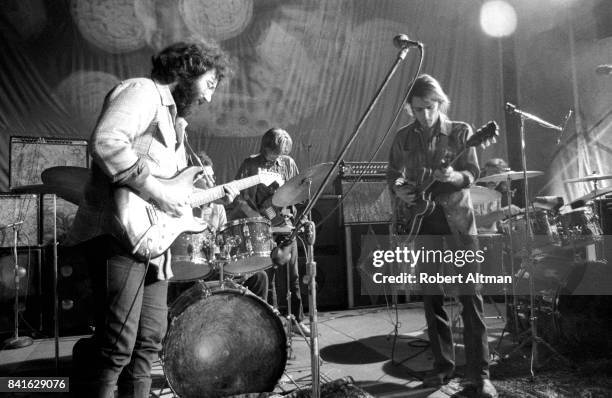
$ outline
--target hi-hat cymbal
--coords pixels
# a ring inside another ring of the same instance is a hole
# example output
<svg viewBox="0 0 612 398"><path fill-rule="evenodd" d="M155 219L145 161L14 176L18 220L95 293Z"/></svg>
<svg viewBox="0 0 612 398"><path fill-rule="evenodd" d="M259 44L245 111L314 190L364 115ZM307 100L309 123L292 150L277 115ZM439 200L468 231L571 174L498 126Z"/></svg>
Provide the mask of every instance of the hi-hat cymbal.
<svg viewBox="0 0 612 398"><path fill-rule="evenodd" d="M486 183L493 182L497 183L509 180L517 180L524 179L524 173L521 171L509 171L484 177L477 180L477 182L482 183ZM526 171L527 178L536 177L545 174L540 171Z"/></svg>
<svg viewBox="0 0 612 398"><path fill-rule="evenodd" d="M83 190L76 190L71 187L45 184L37 184L33 185L18 186L11 189L11 192L15 193L32 194L54 194L74 204L78 205L83 195Z"/></svg>
<svg viewBox="0 0 612 398"><path fill-rule="evenodd" d="M277 190L272 198L272 204L279 207L290 206L304 201L308 199L310 185L310 195L314 194L321 184L331 168L333 163L322 163L317 165L313 166L293 177Z"/></svg>
<svg viewBox="0 0 612 398"><path fill-rule="evenodd" d="M609 179L612 179L612 174L605 175L601 174L593 174L588 176L576 178L565 180L562 182L567 183L583 182L594 181Z"/></svg>
<svg viewBox="0 0 612 398"><path fill-rule="evenodd" d="M501 193L495 190L484 187L478 186L472 186L470 189L470 194L472 201L473 205L479 205L494 202L501 200Z"/></svg>

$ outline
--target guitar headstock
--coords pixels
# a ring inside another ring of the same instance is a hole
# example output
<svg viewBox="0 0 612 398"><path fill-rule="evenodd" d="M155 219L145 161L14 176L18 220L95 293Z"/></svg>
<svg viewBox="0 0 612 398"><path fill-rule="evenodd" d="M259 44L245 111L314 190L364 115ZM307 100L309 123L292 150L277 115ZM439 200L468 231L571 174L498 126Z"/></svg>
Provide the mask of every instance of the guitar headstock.
<svg viewBox="0 0 612 398"><path fill-rule="evenodd" d="M470 147L474 147L480 145L484 147L488 146L497 142L497 138L499 135L499 127L495 121L489 121L487 124L481 127L470 137L466 143L466 146Z"/></svg>
<svg viewBox="0 0 612 398"><path fill-rule="evenodd" d="M279 186L281 186L285 183L282 177L279 173L262 170L259 170L258 175L260 179L260 183L265 185L268 186L275 182L277 182Z"/></svg>

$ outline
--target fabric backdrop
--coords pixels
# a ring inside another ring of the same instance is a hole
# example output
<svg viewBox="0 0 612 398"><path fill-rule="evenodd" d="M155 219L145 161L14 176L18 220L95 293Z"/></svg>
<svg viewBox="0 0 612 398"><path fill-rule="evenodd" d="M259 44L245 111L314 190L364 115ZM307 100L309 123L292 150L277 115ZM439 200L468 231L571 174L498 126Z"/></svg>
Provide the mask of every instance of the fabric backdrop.
<svg viewBox="0 0 612 398"><path fill-rule="evenodd" d="M288 130L294 139L294 156L300 168L334 159L350 135L398 53L391 40L397 33L405 33L425 43L424 72L437 76L451 97L450 116L478 127L490 120L497 120L502 126L502 140L481 156L481 160L494 156L505 156L505 144L498 42L482 33L478 23L480 2L469 0L325 0L186 0L174 1L152 0L11 0L0 2L0 140L0 191L8 188L9 136L16 135L89 138L105 93L123 78L149 75L151 55L172 42L193 38L216 42L231 54L235 65L233 78L218 89L212 103L197 108L189 119L188 133L193 147L205 149L212 157L220 181L232 180L242 159L258 150L260 136L270 127L279 126ZM345 159L350 160L368 160L384 134L417 67L418 51L412 49ZM386 160L392 135L375 159ZM397 125L409 122L404 113Z"/></svg>

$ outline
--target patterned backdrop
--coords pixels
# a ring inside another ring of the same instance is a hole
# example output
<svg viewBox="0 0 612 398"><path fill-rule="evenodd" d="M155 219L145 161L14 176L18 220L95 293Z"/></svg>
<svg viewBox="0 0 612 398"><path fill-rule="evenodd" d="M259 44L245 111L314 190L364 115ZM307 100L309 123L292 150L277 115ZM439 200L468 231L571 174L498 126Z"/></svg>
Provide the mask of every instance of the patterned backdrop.
<svg viewBox="0 0 612 398"><path fill-rule="evenodd" d="M232 179L242 159L257 150L259 136L272 125L286 128L294 138L294 155L300 167L333 160L345 143L397 55L391 38L401 32L425 43L424 71L438 77L452 98L450 117L467 121L476 127L495 119L503 126L501 142L480 154L481 161L494 156L506 157L506 138L515 132L505 131L498 41L483 34L478 23L480 2L469 0L295 0L291 1L271 0L11 0L0 2L0 93L0 191L8 188L8 140L11 135L46 136L89 138L105 93L120 80L149 74L151 55L174 41L194 39L217 43L230 54L235 64L233 78L218 88L212 103L201 106L189 119L188 133L193 147L206 149L214 160L220 181ZM610 39L601 39L596 35L593 10L598 0L587 0L571 9L570 2L512 0L519 14L519 32L515 37L520 104L528 110L554 122L579 102L580 122L567 132L562 149L554 147L554 137L530 127L528 142L529 169L546 170L553 179L540 179L535 190L577 196L581 187L565 188L560 180L580 173L579 163L591 162L588 168L607 172L610 120L611 78L593 75L593 64L612 62ZM392 119L417 64L418 51L411 51L345 159L350 160L369 160ZM567 14L575 21L574 66L579 84L572 90ZM390 138L375 159L386 160ZM403 114L398 124L410 121Z"/></svg>

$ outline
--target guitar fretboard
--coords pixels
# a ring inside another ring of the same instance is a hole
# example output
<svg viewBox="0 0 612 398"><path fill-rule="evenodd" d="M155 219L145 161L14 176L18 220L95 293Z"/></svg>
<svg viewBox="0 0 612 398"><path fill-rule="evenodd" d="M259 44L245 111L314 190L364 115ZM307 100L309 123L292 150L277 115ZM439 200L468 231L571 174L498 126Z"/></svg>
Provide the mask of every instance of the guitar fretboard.
<svg viewBox="0 0 612 398"><path fill-rule="evenodd" d="M224 186L230 186L239 191L256 185L260 183L261 179L259 175L248 177L208 189L198 192L193 198L191 202L191 207L196 207L204 205L225 196L225 191Z"/></svg>

